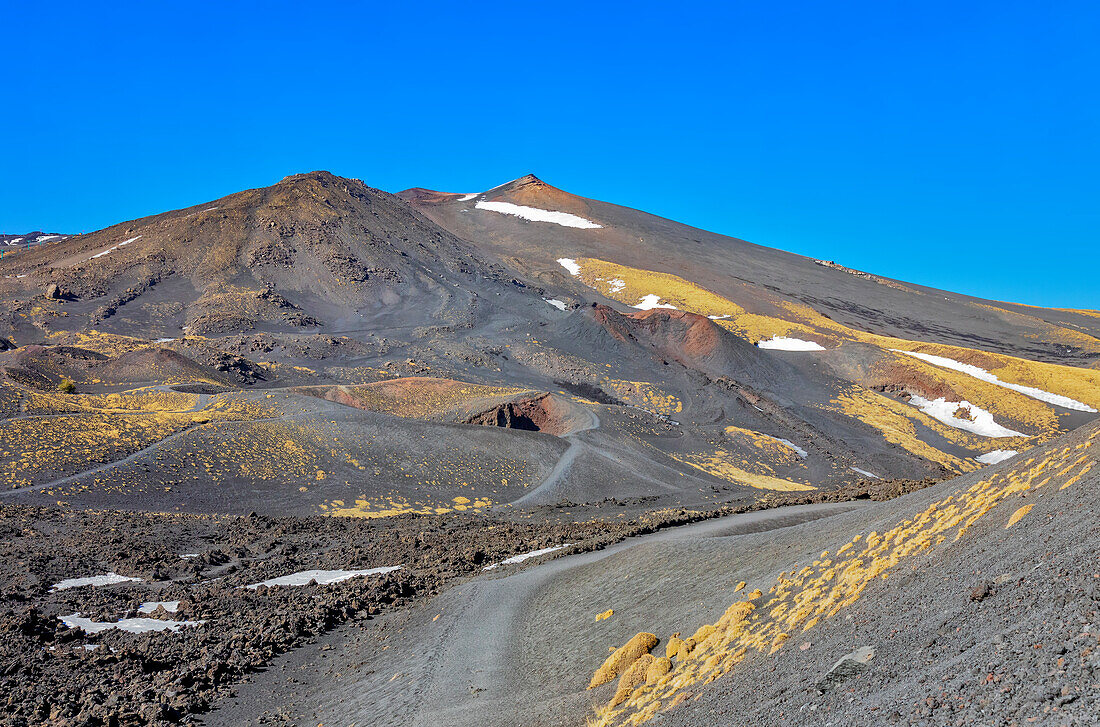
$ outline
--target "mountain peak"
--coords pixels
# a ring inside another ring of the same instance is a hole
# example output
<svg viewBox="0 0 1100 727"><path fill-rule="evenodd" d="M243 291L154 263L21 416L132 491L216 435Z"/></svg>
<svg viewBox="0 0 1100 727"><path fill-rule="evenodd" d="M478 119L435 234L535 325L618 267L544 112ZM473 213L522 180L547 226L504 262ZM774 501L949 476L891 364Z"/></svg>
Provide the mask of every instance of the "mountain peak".
<svg viewBox="0 0 1100 727"><path fill-rule="evenodd" d="M340 179L339 177L326 170L316 170L308 172L288 175L282 179L279 183L292 183L298 181L311 179L321 181L332 181Z"/></svg>

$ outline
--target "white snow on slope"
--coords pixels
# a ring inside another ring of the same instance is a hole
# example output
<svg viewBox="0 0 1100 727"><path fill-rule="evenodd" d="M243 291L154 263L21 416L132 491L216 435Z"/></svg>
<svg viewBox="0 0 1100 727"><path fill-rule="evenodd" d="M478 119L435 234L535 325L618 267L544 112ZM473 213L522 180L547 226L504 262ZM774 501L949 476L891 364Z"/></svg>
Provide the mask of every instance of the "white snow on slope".
<svg viewBox="0 0 1100 727"><path fill-rule="evenodd" d="M549 547L514 556L506 559L498 563L487 566L482 570L491 570L503 565L508 565L520 563L528 559L536 557L563 549L572 545L567 543L560 546Z"/></svg>
<svg viewBox="0 0 1100 727"><path fill-rule="evenodd" d="M111 572L102 575L69 579L63 580L51 586L51 591L57 591L86 586L104 586L127 582L142 582L141 578L124 576Z"/></svg>
<svg viewBox="0 0 1100 727"><path fill-rule="evenodd" d="M95 259L106 255L130 243L135 241L141 237L141 235L136 236L136 237L128 239L117 244L88 258L88 260Z"/></svg>
<svg viewBox="0 0 1100 727"><path fill-rule="evenodd" d="M610 285L610 292L613 293L619 292L625 288L625 282L621 279L616 278L609 281Z"/></svg>
<svg viewBox="0 0 1100 727"><path fill-rule="evenodd" d="M1014 450L994 450L974 458L978 461L984 464L996 464L1002 462L1015 456L1018 452Z"/></svg>
<svg viewBox="0 0 1100 727"><path fill-rule="evenodd" d="M22 237L18 237L20 238L15 238L9 241L8 245L13 245L21 242L25 239Z"/></svg>
<svg viewBox="0 0 1100 727"><path fill-rule="evenodd" d="M466 194L459 199L460 202L468 201L478 196L481 193L469 193L471 194Z"/></svg>
<svg viewBox="0 0 1100 727"><path fill-rule="evenodd" d="M552 306L558 309L563 311L566 309L566 305L563 301L556 299L548 299L544 298L543 300Z"/></svg>
<svg viewBox="0 0 1100 727"><path fill-rule="evenodd" d="M475 208L516 216L530 221L554 223L563 226L584 229L597 229L603 226L584 218L564 212L547 210L504 202L492 202L480 201L476 203Z"/></svg>
<svg viewBox="0 0 1100 727"><path fill-rule="evenodd" d="M641 298L639 304L632 306L633 308L641 310L650 310L658 308L677 310L676 306L669 304L659 304L660 296L653 294L647 294Z"/></svg>
<svg viewBox="0 0 1100 727"><path fill-rule="evenodd" d="M41 243L55 239L61 238L61 235L43 235L37 237L36 240L37 243Z"/></svg>
<svg viewBox="0 0 1100 727"><path fill-rule="evenodd" d="M83 617L78 613L58 617L65 625L71 628L78 628L89 634L94 634L113 629L117 629L130 633L139 633L169 631L176 632L185 627L196 627L201 625L202 621L178 621L143 618L125 618L115 622L99 622Z"/></svg>
<svg viewBox="0 0 1100 727"><path fill-rule="evenodd" d="M816 342L793 338L774 335L772 339L758 341L757 346L763 349L791 351L822 351L826 349Z"/></svg>
<svg viewBox="0 0 1100 727"><path fill-rule="evenodd" d="M1026 436L1026 434L1008 428L996 423L991 413L965 400L958 402L947 402L944 396L931 401L917 395L911 395L910 403L919 408L922 412L946 425L976 434L992 438ZM972 419L967 419L956 416L957 411L961 408L969 409Z"/></svg>
<svg viewBox="0 0 1100 727"><path fill-rule="evenodd" d="M1001 381L999 377L979 367L936 355L907 351L896 349L891 349L892 351L915 357L928 363L969 375L980 380L1000 386L1039 400L1064 408L1092 413L1097 413L1096 409L1088 405L1065 396L1052 393L1037 388Z"/></svg>
<svg viewBox="0 0 1100 727"><path fill-rule="evenodd" d="M853 466L849 468L856 472L865 476L870 477L874 479L882 479L878 475L862 469Z"/></svg>
<svg viewBox="0 0 1100 727"><path fill-rule="evenodd" d="M402 565L401 566L382 567L365 570L306 570L248 585L244 587L253 591L261 586L297 586L306 585L313 581L320 585L335 583L357 577L388 573L401 569Z"/></svg>
<svg viewBox="0 0 1100 727"><path fill-rule="evenodd" d="M556 261L572 275L575 276L580 274L580 267L573 258L560 258Z"/></svg>
<svg viewBox="0 0 1100 727"><path fill-rule="evenodd" d="M723 315L708 315L707 317L711 320L720 320L732 318L731 314L725 314Z"/></svg>
<svg viewBox="0 0 1100 727"><path fill-rule="evenodd" d="M174 613L179 610L180 601L160 601L146 602L141 604L138 609L138 613L150 614L157 610L158 607L163 606L166 612Z"/></svg>
<svg viewBox="0 0 1100 727"><path fill-rule="evenodd" d="M797 453L802 458L806 458L808 455L808 451L784 438L780 438L765 434L764 436L780 443L788 447Z"/></svg>

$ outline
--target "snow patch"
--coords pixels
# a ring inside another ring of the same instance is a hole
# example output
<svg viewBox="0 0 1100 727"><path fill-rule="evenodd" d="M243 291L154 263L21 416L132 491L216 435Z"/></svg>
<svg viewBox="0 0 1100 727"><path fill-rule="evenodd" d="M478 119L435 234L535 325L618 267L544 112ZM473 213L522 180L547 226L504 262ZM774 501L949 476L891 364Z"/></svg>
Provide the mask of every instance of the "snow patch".
<svg viewBox="0 0 1100 727"><path fill-rule="evenodd" d="M170 338L160 338L156 339L157 344L158 343L165 343L174 341L177 339L173 338L169 337Z"/></svg>
<svg viewBox="0 0 1100 727"><path fill-rule="evenodd" d="M252 584L245 586L246 589L254 590L262 586L302 586L314 581L319 585L326 585L340 582L357 577L389 573L402 569L401 565L389 567L382 567L364 570L306 570Z"/></svg>
<svg viewBox="0 0 1100 727"><path fill-rule="evenodd" d="M52 240L61 238L61 235L43 235L37 237L36 240L37 243L41 243Z"/></svg>
<svg viewBox="0 0 1100 727"><path fill-rule="evenodd" d="M572 275L576 276L580 274L580 267L573 258L560 258L556 261Z"/></svg>
<svg viewBox="0 0 1100 727"><path fill-rule="evenodd" d="M816 342L793 338L774 335L772 339L768 340L762 340L757 343L758 347L764 349L790 351L822 351L827 350Z"/></svg>
<svg viewBox="0 0 1100 727"><path fill-rule="evenodd" d="M653 294L647 294L640 299L640 303L631 307L641 310L650 310L658 308L677 310L676 306L669 304L659 304L660 296Z"/></svg>
<svg viewBox="0 0 1100 727"><path fill-rule="evenodd" d="M801 458L805 458L809 455L807 451L789 440L764 434L764 436L780 443L788 447L797 453Z"/></svg>
<svg viewBox="0 0 1100 727"><path fill-rule="evenodd" d="M549 547L510 557L498 563L487 566L482 570L490 570L498 568L500 566L520 563L528 559L536 557L560 550L570 546L571 544L567 543L562 545Z"/></svg>
<svg viewBox="0 0 1100 727"><path fill-rule="evenodd" d="M544 298L543 300L552 306L562 311L566 310L566 305L563 301L556 299L548 299Z"/></svg>
<svg viewBox="0 0 1100 727"><path fill-rule="evenodd" d="M176 613L179 609L180 601L155 601L142 603L138 609L138 613L150 614L157 610L157 608L163 606L165 610L170 613Z"/></svg>
<svg viewBox="0 0 1100 727"><path fill-rule="evenodd" d="M469 193L471 194L466 194L457 201L463 202L468 201L478 196L481 193Z"/></svg>
<svg viewBox="0 0 1100 727"><path fill-rule="evenodd" d="M711 320L720 320L732 318L731 314L725 314L723 315L708 315L707 317Z"/></svg>
<svg viewBox="0 0 1100 727"><path fill-rule="evenodd" d="M88 260L95 259L106 255L116 250L121 247L129 244L141 238L141 235L128 239L117 244L88 258Z"/></svg>
<svg viewBox="0 0 1100 727"><path fill-rule="evenodd" d="M610 292L613 293L619 292L625 288L625 282L621 279L616 278L609 281L610 285Z"/></svg>
<svg viewBox="0 0 1100 727"><path fill-rule="evenodd" d="M568 227L584 229L597 229L603 226L584 218L564 212L547 210L504 202L492 202L480 201L476 203L475 208L516 216L529 221L548 222Z"/></svg>
<svg viewBox="0 0 1100 727"><path fill-rule="evenodd" d="M974 459L984 464L996 464L1002 462L1015 456L1018 452L1014 450L995 450L982 454Z"/></svg>
<svg viewBox="0 0 1100 727"><path fill-rule="evenodd" d="M849 468L858 473L871 478L876 479L881 479L879 476L871 472L853 466Z"/></svg>
<svg viewBox="0 0 1100 727"><path fill-rule="evenodd" d="M176 632L185 627L196 627L201 625L202 621L178 621L144 618L125 618L115 622L99 622L83 617L78 613L58 617L65 625L71 628L78 628L89 634L95 634L112 629L116 629L130 633L142 633L167 631Z"/></svg>
<svg viewBox="0 0 1100 727"><path fill-rule="evenodd" d="M892 349L891 351L911 356L922 360L928 363L969 375L980 380L1000 386L1039 400L1064 408L1092 413L1097 413L1096 409L1088 405L1065 396L1054 394L1037 388L1001 381L999 377L977 366L960 362L949 358L923 353Z"/></svg>
<svg viewBox="0 0 1100 727"><path fill-rule="evenodd" d="M944 396L931 401L915 394L911 394L910 402L924 413L942 423L955 428L991 438L1012 437L1025 437L1029 435L1008 428L996 423L991 413L965 400L958 402L947 402ZM955 415L960 408L965 408L970 411L972 419L965 419Z"/></svg>
<svg viewBox="0 0 1100 727"><path fill-rule="evenodd" d="M98 587L128 582L142 582L142 578L124 576L111 572L105 574L87 577L68 579L63 580L51 586L51 592L86 586Z"/></svg>

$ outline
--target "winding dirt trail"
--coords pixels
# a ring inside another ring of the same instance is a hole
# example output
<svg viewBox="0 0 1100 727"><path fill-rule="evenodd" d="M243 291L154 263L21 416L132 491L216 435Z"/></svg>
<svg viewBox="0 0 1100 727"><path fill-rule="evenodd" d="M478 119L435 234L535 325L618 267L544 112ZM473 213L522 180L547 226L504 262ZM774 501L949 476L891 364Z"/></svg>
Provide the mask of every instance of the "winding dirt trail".
<svg viewBox="0 0 1100 727"><path fill-rule="evenodd" d="M591 410L585 409L590 419L587 424L567 434L564 438L570 442L569 447L561 455L553 468L538 486L508 505L540 504L554 500L555 486L562 480L585 443L576 437L581 433L599 428L601 423L597 414Z"/></svg>
<svg viewBox="0 0 1100 727"><path fill-rule="evenodd" d="M610 589L656 591L658 598L685 602L676 617L680 618L702 603L701 619L726 606L724 592L707 595L648 580L652 563L668 551L701 551L768 538L771 532L864 507L852 502L787 507L729 516L628 539L604 549L562 557L509 574L508 565L457 586L412 611L387 617L368 627L348 627L326 637L320 651L309 649L286 656L239 691L239 696L209 716L209 725L260 725L266 715L281 714L296 724L322 724L430 727L518 727L581 724L589 707L587 654L606 652L606 644L621 643L636 631L635 618L650 619L652 603L628 603ZM616 615L598 623L593 617L611 606ZM664 570L676 570L670 562Z"/></svg>

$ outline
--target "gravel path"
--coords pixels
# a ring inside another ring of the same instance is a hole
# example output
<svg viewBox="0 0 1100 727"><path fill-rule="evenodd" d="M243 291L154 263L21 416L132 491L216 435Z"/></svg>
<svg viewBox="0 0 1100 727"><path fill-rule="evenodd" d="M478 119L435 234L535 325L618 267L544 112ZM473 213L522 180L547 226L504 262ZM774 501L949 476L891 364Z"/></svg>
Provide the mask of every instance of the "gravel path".
<svg viewBox="0 0 1100 727"><path fill-rule="evenodd" d="M859 503L827 504L778 508L715 519L629 539L600 550L559 558L513 574L501 569L451 589L420 608L387 619L369 630L347 629L321 644L326 650L305 650L284 660L239 690L239 696L209 717L209 725L252 725L284 715L294 724L423 725L495 725L568 724L586 711L589 699L584 690L590 672L566 669L567 660L530 658L550 635L567 652L588 641L595 614L609 607L608 576L634 561L637 550L652 554L670 548L708 550L733 538L751 539L763 533L862 508ZM549 593L561 596L560 602L550 611L544 605Z"/></svg>

